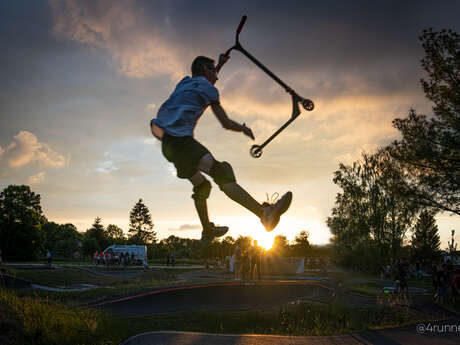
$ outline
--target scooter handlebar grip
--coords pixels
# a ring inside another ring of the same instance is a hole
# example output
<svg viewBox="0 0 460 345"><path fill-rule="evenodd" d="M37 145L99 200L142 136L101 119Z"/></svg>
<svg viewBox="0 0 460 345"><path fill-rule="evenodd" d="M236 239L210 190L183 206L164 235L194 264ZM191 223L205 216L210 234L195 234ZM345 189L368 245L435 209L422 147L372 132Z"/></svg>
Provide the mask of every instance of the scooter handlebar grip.
<svg viewBox="0 0 460 345"><path fill-rule="evenodd" d="M247 17L245 14L242 18L240 23L238 27L236 33L237 31L237 35L239 35L247 19Z"/></svg>

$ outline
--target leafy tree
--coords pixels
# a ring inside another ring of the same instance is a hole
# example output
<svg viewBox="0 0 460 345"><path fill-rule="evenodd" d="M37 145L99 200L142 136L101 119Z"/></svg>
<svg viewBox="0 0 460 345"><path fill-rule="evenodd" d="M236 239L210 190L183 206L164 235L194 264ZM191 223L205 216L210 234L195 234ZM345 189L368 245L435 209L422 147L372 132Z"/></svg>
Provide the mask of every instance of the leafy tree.
<svg viewBox="0 0 460 345"><path fill-rule="evenodd" d="M101 248L99 243L95 237L90 236L88 232L87 232L83 235L83 239L82 243L83 247L83 252L87 255L88 255L92 257L93 253L97 250L97 251L101 250Z"/></svg>
<svg viewBox="0 0 460 345"><path fill-rule="evenodd" d="M125 240L125 236L122 229L116 225L112 224L109 224L106 229L106 233L109 240L111 242L118 244L123 244Z"/></svg>
<svg viewBox="0 0 460 345"><path fill-rule="evenodd" d="M156 238L156 233L153 229L153 225L150 213L147 207L143 202L141 198L135 205L130 213L130 218L129 239L131 242L140 244L155 243L157 239Z"/></svg>
<svg viewBox="0 0 460 345"><path fill-rule="evenodd" d="M179 251L183 245L182 242L183 239L180 238L174 235L170 235L169 237L163 240L165 244L171 252Z"/></svg>
<svg viewBox="0 0 460 345"><path fill-rule="evenodd" d="M47 222L42 226L42 230L44 239L44 249L47 250L48 249L53 251L57 254L61 256L69 256L73 250L77 249L83 238L82 234L79 233L74 225L69 223L67 224L58 224L54 222Z"/></svg>
<svg viewBox="0 0 460 345"><path fill-rule="evenodd" d="M433 213L425 210L420 213L420 215L414 227L414 231L412 237L411 244L413 252L413 257L418 260L432 260L437 258L440 247L440 237L438 233L438 228Z"/></svg>
<svg viewBox="0 0 460 345"><path fill-rule="evenodd" d="M430 29L424 31L420 38L426 55L422 60L422 65L428 75L428 80L421 80L426 97L434 104L432 116L418 114L412 108L405 119L394 119L393 124L401 133L402 139L394 142L391 147L392 155L403 164L404 168L410 173L411 178L405 187L405 193L409 195L423 206L460 215L460 36L452 31L435 32Z"/></svg>
<svg viewBox="0 0 460 345"><path fill-rule="evenodd" d="M43 250L42 246L43 242L41 227L46 221L41 209L40 200L40 195L33 192L29 186L21 185L10 185L0 193L0 248L5 259L15 259L22 260L35 258L40 255Z"/></svg>
<svg viewBox="0 0 460 345"><path fill-rule="evenodd" d="M205 262L207 268L209 263L208 260L209 260L219 256L219 250L220 244L216 238L215 238L210 242L201 243L201 250L200 248L201 260L202 258Z"/></svg>
<svg viewBox="0 0 460 345"><path fill-rule="evenodd" d="M281 256L288 256L290 247L289 248L289 243L285 235L278 235L274 238L274 242L272 247L270 251L275 254Z"/></svg>
<svg viewBox="0 0 460 345"><path fill-rule="evenodd" d="M93 238L97 241L97 246L98 247L93 250L105 250L110 243L109 237L108 239L107 233L102 223L102 219L100 217L96 217L93 224L91 228L86 231L85 236L88 238ZM85 252L88 254L93 254L90 252Z"/></svg>
<svg viewBox="0 0 460 345"><path fill-rule="evenodd" d="M235 242L235 244L239 245L239 246L242 251L243 252L248 251L251 247L253 240L250 236L244 236L240 235Z"/></svg>
<svg viewBox="0 0 460 345"><path fill-rule="evenodd" d="M327 219L327 223L333 235L333 242L337 250L338 256L344 265L364 269L374 269L380 266L388 256L398 256L400 252L407 231L411 225L418 209L416 203L403 195L400 187L405 184L407 177L397 161L393 159L387 150L381 149L372 155L362 153L362 159L349 166L341 164L339 168L334 174L334 181L343 191L337 195L335 205L332 211L332 216Z"/></svg>
<svg viewBox="0 0 460 345"><path fill-rule="evenodd" d="M308 239L310 234L306 231L302 231L295 237L294 241L293 248L294 255L302 257L306 257L308 253L310 250L310 244Z"/></svg>
<svg viewBox="0 0 460 345"><path fill-rule="evenodd" d="M230 258L233 254L235 246L235 240L234 238L230 236L225 236L220 243L221 248L221 252L222 258L225 258L226 256L230 256Z"/></svg>

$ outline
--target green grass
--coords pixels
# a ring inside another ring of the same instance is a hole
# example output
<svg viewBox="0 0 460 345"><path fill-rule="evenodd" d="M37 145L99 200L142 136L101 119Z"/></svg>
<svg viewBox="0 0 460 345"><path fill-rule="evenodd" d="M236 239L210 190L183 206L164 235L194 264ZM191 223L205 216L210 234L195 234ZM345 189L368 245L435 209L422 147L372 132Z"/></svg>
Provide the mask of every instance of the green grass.
<svg viewBox="0 0 460 345"><path fill-rule="evenodd" d="M165 269L155 270L141 270L139 275L134 276L126 275L119 275L97 274L83 269L71 268L60 268L58 269L35 269L31 270L9 269L9 273L16 277L30 281L37 284L52 286L70 286L74 284L91 284L101 286L113 286L127 284L157 281L168 281L175 280L178 271Z"/></svg>
<svg viewBox="0 0 460 345"><path fill-rule="evenodd" d="M84 291L78 291L56 292L44 290L23 290L17 292L19 296L45 298L53 300L65 302L69 304L76 305L85 304L111 297L120 296L145 290L157 286L172 284L181 284L186 282L177 280L177 275L181 270L160 269L158 270L142 270L139 275L133 276L95 274L85 270L65 268L66 269L59 269L9 270L9 274L39 284L51 286L55 287L59 286L64 287L76 284L91 284L101 286L100 288L92 289Z"/></svg>
<svg viewBox="0 0 460 345"><path fill-rule="evenodd" d="M366 283L348 285L347 288L349 291L368 296L374 296L381 295L382 293L382 285L378 283L370 281L371 282L364 282Z"/></svg>

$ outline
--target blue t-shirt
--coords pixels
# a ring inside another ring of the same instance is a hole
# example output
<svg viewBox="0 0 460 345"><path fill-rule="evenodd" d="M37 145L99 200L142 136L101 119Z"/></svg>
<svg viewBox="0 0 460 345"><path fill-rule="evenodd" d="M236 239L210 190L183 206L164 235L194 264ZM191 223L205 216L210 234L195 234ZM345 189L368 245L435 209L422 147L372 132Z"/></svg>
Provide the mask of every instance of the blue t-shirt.
<svg viewBox="0 0 460 345"><path fill-rule="evenodd" d="M179 137L188 136L193 136L193 131L198 120L208 105L212 102L218 101L219 97L218 90L205 78L201 76L195 77L189 77L187 76L180 81L171 95L160 107L156 117L151 121L170 135Z"/></svg>

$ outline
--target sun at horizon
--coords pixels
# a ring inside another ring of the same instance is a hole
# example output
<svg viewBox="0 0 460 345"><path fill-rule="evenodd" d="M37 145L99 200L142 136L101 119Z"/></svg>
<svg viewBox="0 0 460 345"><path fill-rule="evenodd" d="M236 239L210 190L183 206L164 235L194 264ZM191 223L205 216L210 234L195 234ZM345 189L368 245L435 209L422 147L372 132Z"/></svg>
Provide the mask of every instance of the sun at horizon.
<svg viewBox="0 0 460 345"><path fill-rule="evenodd" d="M262 231L261 233L259 233L255 236L252 238L255 240L257 240L259 246L263 247L265 250L269 250L272 248L274 241L275 236L276 238L276 234L268 232L263 233Z"/></svg>
<svg viewBox="0 0 460 345"><path fill-rule="evenodd" d="M240 236L248 236L255 240L257 240L259 245L268 250L272 247L275 237L279 235L282 235L286 237L288 241L292 242L301 231L307 231L309 234L309 240L311 244L324 244L328 243L331 235L325 224L322 224L318 219L304 219L291 216L287 216L282 218L276 229L270 232L266 231L258 219L251 217L241 217L221 218L217 219L219 223L228 225L230 229L227 235L236 239Z"/></svg>

